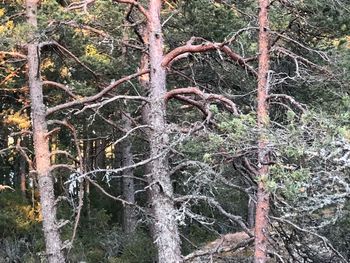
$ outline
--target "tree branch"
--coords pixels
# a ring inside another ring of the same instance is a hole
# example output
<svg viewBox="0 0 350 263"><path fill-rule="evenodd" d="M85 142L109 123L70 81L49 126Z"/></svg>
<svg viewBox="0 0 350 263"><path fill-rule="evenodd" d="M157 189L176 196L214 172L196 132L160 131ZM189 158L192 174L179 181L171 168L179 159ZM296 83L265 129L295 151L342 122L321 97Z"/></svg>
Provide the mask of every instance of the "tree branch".
<svg viewBox="0 0 350 263"><path fill-rule="evenodd" d="M170 91L165 94L165 100L167 101L172 98L178 95L189 94L197 95L201 98L206 102L214 101L218 101L222 103L228 110L236 115L239 115L239 112L237 108L236 104L227 98L221 95L213 94L207 94L202 91L196 87L189 87L185 88L180 88L174 89Z"/></svg>
<svg viewBox="0 0 350 263"><path fill-rule="evenodd" d="M98 93L92 96L79 99L69 102L58 105L48 109L46 113L47 116L61 110L72 107L76 106L81 105L95 101L101 98L101 97L117 87L126 82L132 79L145 74L149 73L149 70L146 70L139 72L122 78L114 82L108 86Z"/></svg>
<svg viewBox="0 0 350 263"><path fill-rule="evenodd" d="M60 89L64 91L71 97L75 99L77 99L77 96L70 90L68 86L57 82L51 81L50 81L47 80L42 82L43 86L52 86Z"/></svg>
<svg viewBox="0 0 350 263"><path fill-rule="evenodd" d="M193 38L185 44L187 45L178 47L174 49L165 55L162 62L162 67L168 67L171 63L180 56L186 53L201 53L215 50L219 50L225 53L229 58L248 71L248 73L254 76L257 76L257 73L253 67L248 64L243 57L233 51L227 46L222 43L207 42L197 45L193 45L195 38Z"/></svg>

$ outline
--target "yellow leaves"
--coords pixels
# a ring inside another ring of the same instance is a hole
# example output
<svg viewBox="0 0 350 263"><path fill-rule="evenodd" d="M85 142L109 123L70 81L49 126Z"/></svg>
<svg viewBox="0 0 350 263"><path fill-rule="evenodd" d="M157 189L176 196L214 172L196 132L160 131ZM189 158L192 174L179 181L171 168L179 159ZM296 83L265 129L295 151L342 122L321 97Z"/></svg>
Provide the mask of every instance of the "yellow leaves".
<svg viewBox="0 0 350 263"><path fill-rule="evenodd" d="M331 43L335 48L345 47L346 49L350 49L350 35L340 38L337 38L332 40Z"/></svg>
<svg viewBox="0 0 350 263"><path fill-rule="evenodd" d="M0 8L0 17L3 17L5 13L5 9L4 8Z"/></svg>
<svg viewBox="0 0 350 263"><path fill-rule="evenodd" d="M9 113L4 116L4 123L11 125L17 126L20 130L25 130L29 129L31 125L30 120L26 113L18 112L13 112L13 110L12 109Z"/></svg>
<svg viewBox="0 0 350 263"><path fill-rule="evenodd" d="M14 29L14 24L12 20L7 21L4 25L0 25L0 34L8 33L10 31Z"/></svg>
<svg viewBox="0 0 350 263"><path fill-rule="evenodd" d="M41 222L42 220L41 207L40 203L37 203L34 207L30 205L24 206L19 206L18 208L25 216L25 217L31 221ZM26 222L26 224L31 223L25 220L23 223ZM19 221L18 223L20 223Z"/></svg>
<svg viewBox="0 0 350 263"><path fill-rule="evenodd" d="M94 45L90 44L85 47L85 56L88 57L92 58L97 61L104 64L109 64L110 62L110 58L106 55L100 53Z"/></svg>
<svg viewBox="0 0 350 263"><path fill-rule="evenodd" d="M97 53L98 55L98 52L95 46L94 45L90 45L90 44L85 47L85 52L86 56L92 56L92 57L96 55Z"/></svg>
<svg viewBox="0 0 350 263"><path fill-rule="evenodd" d="M236 4L232 4L231 7L231 9L236 17L240 17L240 14L236 6L234 5Z"/></svg>
<svg viewBox="0 0 350 263"><path fill-rule="evenodd" d="M41 65L41 69L45 70L49 70L49 71L53 72L55 67L55 63L49 58L45 58L42 62Z"/></svg>
<svg viewBox="0 0 350 263"><path fill-rule="evenodd" d="M70 70L69 72L69 68L64 66L64 67L61 68L60 72L60 76L63 78L70 77L71 75Z"/></svg>

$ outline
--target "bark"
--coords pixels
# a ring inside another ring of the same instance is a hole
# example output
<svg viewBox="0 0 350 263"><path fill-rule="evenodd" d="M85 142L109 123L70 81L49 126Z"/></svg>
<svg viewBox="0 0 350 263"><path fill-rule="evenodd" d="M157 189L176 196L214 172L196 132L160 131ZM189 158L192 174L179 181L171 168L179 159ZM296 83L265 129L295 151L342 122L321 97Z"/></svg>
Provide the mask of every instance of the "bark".
<svg viewBox="0 0 350 263"><path fill-rule="evenodd" d="M149 17L147 27L147 39L149 42L149 59L150 71L149 94L150 105L144 109L144 114L145 122L153 127L147 134L150 150L150 157L153 158L166 150L169 142L168 133L166 123L166 114L164 97L166 93L166 74L165 70L162 66L163 54L163 38L160 17L160 13L162 4L162 0L150 0L148 13ZM163 263L182 262L179 233L175 217L175 213L174 204L172 199L173 193L172 183L168 174L169 169L167 155L164 155L154 160L148 168L152 174L148 177L149 189L149 194L151 208L154 219L154 223L152 227L152 233L158 252L158 261Z"/></svg>
<svg viewBox="0 0 350 263"><path fill-rule="evenodd" d="M83 149L84 167L84 171L86 172L91 171L92 167L91 150L93 147L93 141L88 140L84 140L83 145ZM91 211L90 192L90 184L88 180L85 180L85 191L86 209L87 215L88 225L90 228L91 215ZM88 134L88 132L85 127L85 134Z"/></svg>
<svg viewBox="0 0 350 263"><path fill-rule="evenodd" d="M267 259L268 229L269 197L269 192L267 191L266 182L269 173L268 160L268 154L266 130L269 124L269 118L267 101L268 95L269 46L268 21L268 12L269 0L259 0L259 58L258 81L258 91L257 98L258 102L257 111L258 125L260 132L260 136L258 144L258 155L259 160L258 181L257 199L255 223L255 246L254 257L255 263L265 263Z"/></svg>
<svg viewBox="0 0 350 263"><path fill-rule="evenodd" d="M254 229L255 223L255 210L256 206L255 202L251 199L249 199L248 205L248 209L247 224L248 228L252 229L253 227Z"/></svg>
<svg viewBox="0 0 350 263"><path fill-rule="evenodd" d="M135 203L135 194L134 179L132 178L133 174L133 169L128 169L124 171L122 182L124 200L125 200L129 203ZM135 212L134 207L129 205L125 205L123 209L123 229L125 234L130 235L135 231L137 220ZM129 166L133 164L133 157L131 149L132 144L130 138L126 138L121 146L122 156L122 166ZM122 117L124 124L123 128L128 132L131 128L131 121L128 115L123 114Z"/></svg>
<svg viewBox="0 0 350 263"><path fill-rule="evenodd" d="M98 139L95 141L96 147L96 157L95 161L96 165L95 164L95 169L104 169L106 166L106 156L105 152L106 144L106 140L104 139Z"/></svg>
<svg viewBox="0 0 350 263"><path fill-rule="evenodd" d="M21 155L19 157L19 165L20 183L20 187L22 195L25 200L26 197L26 166L26 162L25 158Z"/></svg>
<svg viewBox="0 0 350 263"><path fill-rule="evenodd" d="M47 123L45 118L46 110L43 99L42 83L40 77L39 44L34 33L31 36L31 41L27 44L28 52L28 75L30 91L32 124L33 130L34 148L36 164L36 170L38 179L43 220L43 227L45 239L46 251L47 256L50 263L64 262L64 258L62 250L62 244L60 238L56 220L56 213L53 178L50 172L50 156L49 145L47 136ZM32 30L37 30L37 14L38 0L26 0L26 9L27 21Z"/></svg>

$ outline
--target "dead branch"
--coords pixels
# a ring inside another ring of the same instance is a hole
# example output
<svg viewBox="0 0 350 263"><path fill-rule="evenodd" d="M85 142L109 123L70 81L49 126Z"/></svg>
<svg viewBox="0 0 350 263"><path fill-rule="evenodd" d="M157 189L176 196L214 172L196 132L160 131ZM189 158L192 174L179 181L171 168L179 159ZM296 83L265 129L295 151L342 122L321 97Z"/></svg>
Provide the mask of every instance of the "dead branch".
<svg viewBox="0 0 350 263"><path fill-rule="evenodd" d="M228 252L232 252L245 247L252 244L255 238L249 236L244 232L238 232L236 233L231 233L224 235L218 239L210 243L204 247L191 253L184 257L184 261L187 262L195 258L204 256L224 253Z"/></svg>
<svg viewBox="0 0 350 263"><path fill-rule="evenodd" d="M242 217L233 215L225 210L215 199L207 196L190 195L186 195L184 196L178 197L173 200L176 202L180 202L180 203L191 200L199 200L207 202L209 204L214 206L219 212L239 225L250 237L254 236L250 229L249 229L243 221Z"/></svg>
<svg viewBox="0 0 350 263"><path fill-rule="evenodd" d="M135 127L125 133L126 134L111 144L114 146L126 139L128 136L136 130L146 128L152 128L148 125L142 125Z"/></svg>
<svg viewBox="0 0 350 263"><path fill-rule="evenodd" d="M307 233L318 238L323 242L325 246L330 248L339 258L341 258L344 263L346 263L348 262L341 253L334 248L331 243L327 238L316 233L307 229L305 229L301 227L286 219L278 217L270 216L269 216L270 218L275 220L279 222L285 223L296 229L301 232Z"/></svg>
<svg viewBox="0 0 350 263"><path fill-rule="evenodd" d="M203 99L206 102L214 101L218 101L222 103L228 110L236 115L239 115L239 113L236 106L232 101L221 95L213 94L207 94L202 91L196 87L189 87L185 88L180 88L174 89L170 91L165 94L165 100L167 101L177 95L190 94L196 95Z"/></svg>
<svg viewBox="0 0 350 263"><path fill-rule="evenodd" d="M85 12L86 10L88 5L89 5L93 4L96 0L84 0L80 2L74 2L69 5L65 8L66 11L70 11L78 9L84 9Z"/></svg>
<svg viewBox="0 0 350 263"><path fill-rule="evenodd" d="M85 104L88 103L93 102L101 98L101 97L117 87L126 82L132 79L148 73L149 73L149 70L146 70L139 72L122 78L116 81L115 81L105 88L98 93L89 97L81 98L82 99L77 99L73 101L61 104L48 109L46 113L48 117L49 115L61 110L72 107Z"/></svg>
<svg viewBox="0 0 350 263"><path fill-rule="evenodd" d="M63 25L71 27L88 31L105 38L109 38L110 36L110 35L102 30L97 29L88 25L82 24L72 20L73 21L57 21L53 20L55 21L51 21L48 26L56 24L59 25Z"/></svg>
<svg viewBox="0 0 350 263"><path fill-rule="evenodd" d="M7 185L1 185L0 183L0 192L5 191L3 190L9 189L13 191L14 191L16 190L11 187Z"/></svg>
<svg viewBox="0 0 350 263"><path fill-rule="evenodd" d="M63 46L57 42L55 41L47 41L49 42L44 42L40 43L40 48L44 47L45 46L55 46L61 51L66 54L70 57L75 61L89 72L97 79L98 77L96 73L86 65L82 62L81 62L79 58L73 54L73 53Z"/></svg>
<svg viewBox="0 0 350 263"><path fill-rule="evenodd" d="M51 165L50 170L51 171L53 171L57 169L65 169L73 171L76 171L76 168L74 166L66 164L54 164L56 165Z"/></svg>
<svg viewBox="0 0 350 263"><path fill-rule="evenodd" d="M297 108L304 114L305 114L307 110L306 105L304 105L298 102L291 96L284 94L270 94L268 97L268 99L281 99L289 101L289 102Z"/></svg>
<svg viewBox="0 0 350 263"><path fill-rule="evenodd" d="M96 108L97 106L99 110L101 108L104 106L109 103L122 99L127 100L137 100L142 101L149 102L147 98L146 97L138 96L134 96L118 95L106 100L96 103L84 106L83 109L80 110L75 113L76 115L81 113L85 111L87 109Z"/></svg>
<svg viewBox="0 0 350 263"><path fill-rule="evenodd" d="M50 81L47 80L42 82L43 86L50 86L58 88L64 91L71 97L75 99L77 99L77 97L71 90L68 86L57 82L51 81Z"/></svg>
<svg viewBox="0 0 350 263"><path fill-rule="evenodd" d="M17 139L16 147L15 147L18 151L24 158L27 161L28 165L30 171L34 171L35 170L33 164L32 160L29 157L22 146L20 145L21 139L19 139L21 138Z"/></svg>

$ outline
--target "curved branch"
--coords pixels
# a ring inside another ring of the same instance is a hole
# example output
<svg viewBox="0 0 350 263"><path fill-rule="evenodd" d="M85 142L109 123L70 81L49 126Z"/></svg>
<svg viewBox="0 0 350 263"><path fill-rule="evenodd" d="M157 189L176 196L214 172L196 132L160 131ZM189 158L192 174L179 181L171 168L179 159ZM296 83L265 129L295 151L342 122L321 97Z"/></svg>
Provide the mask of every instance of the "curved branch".
<svg viewBox="0 0 350 263"><path fill-rule="evenodd" d="M303 114L306 113L307 109L306 106L298 102L291 96L284 94L270 94L267 99L271 100L274 99L281 99L289 101L290 103L300 110Z"/></svg>
<svg viewBox="0 0 350 263"><path fill-rule="evenodd" d="M181 203L186 201L195 200L199 200L204 201L218 209L219 212L239 225L249 236L249 237L253 237L254 235L251 231L246 225L243 221L243 219L241 216L237 216L230 213L225 210L220 204L220 203L213 198L206 196L190 195L186 195L184 196L178 197L174 199L175 202L179 202Z"/></svg>
<svg viewBox="0 0 350 263"><path fill-rule="evenodd" d="M77 97L66 85L52 81L44 81L42 82L43 86L52 86L60 89L64 91L70 96L75 99L77 99Z"/></svg>
<svg viewBox="0 0 350 263"><path fill-rule="evenodd" d="M222 103L228 110L236 115L240 115L237 109L236 104L227 98L221 95L215 94L207 94L202 91L196 87L188 87L186 88L178 88L170 91L165 94L165 101L167 101L172 98L179 95L188 94L193 94L198 96L204 100L206 102L214 101L218 101Z"/></svg>
<svg viewBox="0 0 350 263"><path fill-rule="evenodd" d="M225 53L229 58L248 71L248 73L254 76L257 76L257 73L253 67L247 64L247 63L243 57L233 51L227 46L221 43L206 42L202 44L197 45L193 45L194 38L186 43L186 45L178 47L174 49L165 55L162 62L162 67L167 67L175 60L187 53L201 53L215 50L219 50Z"/></svg>
<svg viewBox="0 0 350 263"><path fill-rule="evenodd" d="M89 72L97 79L98 77L96 73L86 65L76 56L70 51L66 48L57 42L55 41L47 41L49 42L44 42L40 43L40 48L41 48L45 46L55 46L62 52L66 54L70 57L75 61Z"/></svg>
<svg viewBox="0 0 350 263"><path fill-rule="evenodd" d="M146 70L139 72L122 78L114 82L108 86L98 93L92 96L79 99L69 102L58 105L48 109L46 113L47 116L58 111L75 106L81 105L98 100L99 99L104 95L124 83L132 79L148 73L149 73L149 70Z"/></svg>

